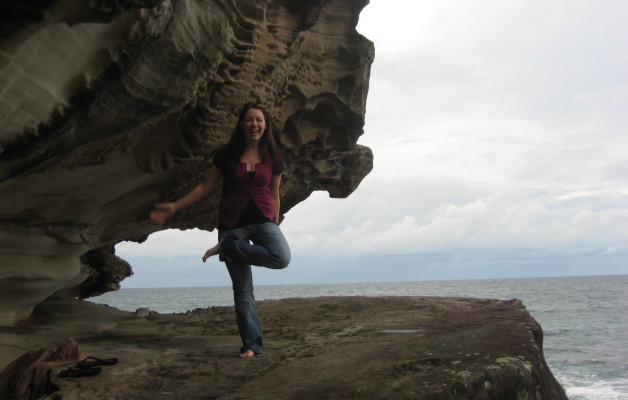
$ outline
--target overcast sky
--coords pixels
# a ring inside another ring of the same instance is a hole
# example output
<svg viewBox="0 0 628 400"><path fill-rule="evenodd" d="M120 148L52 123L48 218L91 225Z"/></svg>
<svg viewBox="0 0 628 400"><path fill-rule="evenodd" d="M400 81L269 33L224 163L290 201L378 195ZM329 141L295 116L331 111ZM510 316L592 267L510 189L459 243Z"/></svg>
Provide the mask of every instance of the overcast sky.
<svg viewBox="0 0 628 400"><path fill-rule="evenodd" d="M423 0L372 0L362 13L358 30L375 43L376 55L371 74L365 131L359 142L373 149L376 167L348 199L329 199L327 193L316 193L288 213L282 226L294 254L288 269L274 272L259 267L255 272L256 284L403 281L613 274L628 274L628 31L625 27L628 5L625 0ZM206 248L216 242L216 232L166 231L152 235L144 244L118 244L116 253L131 263L136 275L124 281L122 287L230 286L226 268L215 258L204 264L199 260Z"/></svg>

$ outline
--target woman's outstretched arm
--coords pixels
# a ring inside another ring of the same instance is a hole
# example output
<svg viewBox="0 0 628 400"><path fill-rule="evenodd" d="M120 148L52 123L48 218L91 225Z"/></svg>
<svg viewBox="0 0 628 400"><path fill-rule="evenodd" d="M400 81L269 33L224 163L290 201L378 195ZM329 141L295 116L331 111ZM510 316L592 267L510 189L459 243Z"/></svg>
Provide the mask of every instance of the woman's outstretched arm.
<svg viewBox="0 0 628 400"><path fill-rule="evenodd" d="M174 202L164 203L157 203L154 205L155 209L150 212L150 217L153 222L160 224L162 224L176 212L202 199L210 194L215 189L222 177L222 171L215 166L212 166L208 172L204 180L189 192Z"/></svg>

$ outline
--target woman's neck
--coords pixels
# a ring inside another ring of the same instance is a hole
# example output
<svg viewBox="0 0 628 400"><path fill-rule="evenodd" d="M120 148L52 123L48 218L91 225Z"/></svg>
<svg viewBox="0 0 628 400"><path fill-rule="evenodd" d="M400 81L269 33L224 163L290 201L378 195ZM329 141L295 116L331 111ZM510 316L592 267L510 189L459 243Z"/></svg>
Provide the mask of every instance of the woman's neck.
<svg viewBox="0 0 628 400"><path fill-rule="evenodd" d="M259 147L259 142L255 141L253 142L247 142L245 146L244 151L246 153L258 153L259 155L260 145Z"/></svg>

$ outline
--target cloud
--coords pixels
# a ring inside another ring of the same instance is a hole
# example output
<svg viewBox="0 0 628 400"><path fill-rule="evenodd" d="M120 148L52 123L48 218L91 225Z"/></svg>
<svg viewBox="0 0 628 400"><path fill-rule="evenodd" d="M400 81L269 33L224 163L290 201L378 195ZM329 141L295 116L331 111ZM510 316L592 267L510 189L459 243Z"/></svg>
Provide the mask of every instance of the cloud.
<svg viewBox="0 0 628 400"><path fill-rule="evenodd" d="M174 229L169 229L151 234L144 243L124 242L117 244L115 248L116 254L124 259L137 259L141 258L152 259L173 259L189 257L198 257L199 260L207 249L216 244L217 236L217 232L208 232L197 229L182 231Z"/></svg>
<svg viewBox="0 0 628 400"><path fill-rule="evenodd" d="M628 159L616 162L612 162L603 167L600 172L603 174L603 179L614 181L618 181L624 183L628 182Z"/></svg>
<svg viewBox="0 0 628 400"><path fill-rule="evenodd" d="M374 40L376 48L368 110L375 120L382 116L384 123L394 123L408 113L424 121L462 118L515 120L542 119L560 126L576 119L580 122L601 113L612 113L612 120L622 115L625 122L626 90L625 71L628 66L628 57L624 44L628 36L618 15L628 11L628 4L619 1L585 2L541 2L455 1L442 6L435 2L372 2L363 12L359 29Z"/></svg>
<svg viewBox="0 0 628 400"><path fill-rule="evenodd" d="M573 193L560 191L532 190L502 190L470 199L470 194L480 191L468 189L467 196L439 203L447 189L433 202L426 201L422 204L421 196L409 197L416 203L414 208L407 206L404 199L394 199L394 192L383 186L379 192L393 195L383 195L363 206L355 203L335 209L340 214L351 212L354 216L340 219L330 218L326 226L319 222L319 229L301 232L291 226L286 231L296 252L314 253L324 248L326 253L343 254L402 254L450 251L457 248L544 249L552 249L558 253L571 255L603 253L611 249L627 252L628 232L618 221L628 222L628 193ZM299 212L312 216L312 210L305 205L302 210L295 211L296 219L300 218ZM380 210L369 214L368 210Z"/></svg>

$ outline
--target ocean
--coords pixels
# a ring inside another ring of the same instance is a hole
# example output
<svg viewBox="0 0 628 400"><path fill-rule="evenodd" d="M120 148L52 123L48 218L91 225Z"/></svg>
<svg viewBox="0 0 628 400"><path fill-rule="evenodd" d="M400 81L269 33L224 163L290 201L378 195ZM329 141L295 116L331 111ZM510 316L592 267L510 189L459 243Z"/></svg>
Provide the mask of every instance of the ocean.
<svg viewBox="0 0 628 400"><path fill-rule="evenodd" d="M406 282L256 286L255 290L256 300L327 296L447 296L522 300L532 316L541 324L544 332L544 352L546 360L556 378L565 387L569 400L628 400L628 275L612 276L504 279L420 282ZM189 288L122 289L89 300L130 312L143 307L162 313L179 313L198 308L233 305L231 287L194 287Z"/></svg>

